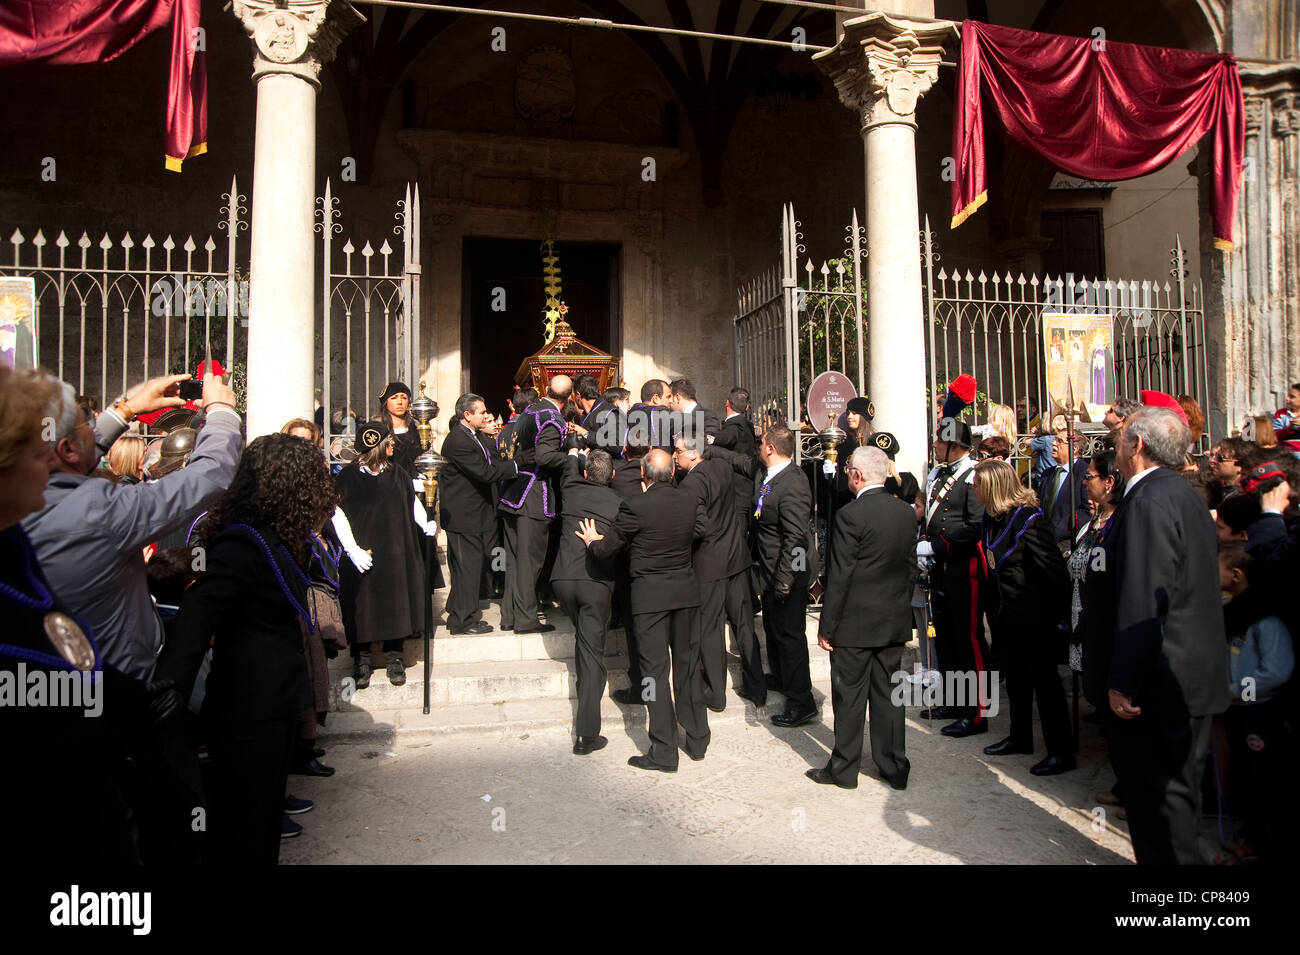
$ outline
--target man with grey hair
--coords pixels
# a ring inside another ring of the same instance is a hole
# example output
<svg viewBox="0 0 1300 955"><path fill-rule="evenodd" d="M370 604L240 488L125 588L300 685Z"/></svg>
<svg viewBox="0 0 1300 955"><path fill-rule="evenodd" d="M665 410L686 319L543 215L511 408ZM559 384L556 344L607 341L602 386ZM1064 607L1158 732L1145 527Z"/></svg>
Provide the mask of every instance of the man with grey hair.
<svg viewBox="0 0 1300 955"><path fill-rule="evenodd" d="M128 422L139 414L180 405L179 382L191 379L188 374L155 378L136 386L100 415L93 427L75 403L75 391L65 383L64 415L56 424L53 446L60 465L48 478L44 507L23 521L50 584L73 613L90 626L103 651L104 661L136 679L149 680L163 637L163 628L148 590L143 547L195 520L230 484L242 449L241 420L235 408L235 392L209 372L205 377L201 403L206 418L186 467L157 481L124 486L90 477L101 454L126 430Z"/></svg>
<svg viewBox="0 0 1300 955"><path fill-rule="evenodd" d="M872 757L882 777L895 789L906 789L910 768L904 746L905 709L890 700L896 676L901 670L903 649L911 634L912 615L911 600L917 565L914 545L917 523L915 510L884 489L889 459L879 447L857 447L846 464L846 478L855 499L838 511L827 553L827 579L818 634L818 646L831 653L832 708L834 713L835 745L827 765L806 772L814 782L856 789L863 748L864 720L869 707Z"/></svg>
<svg viewBox="0 0 1300 955"><path fill-rule="evenodd" d="M595 560L604 560L627 548L631 574L631 607L634 617L642 677L641 695L648 708L648 733L651 745L647 753L629 758L628 765L650 771L676 772L678 764L678 723L685 733L684 748L693 760L703 760L710 738L700 668L698 617L700 596L692 561L693 542L707 532L707 516L693 494L672 486L673 466L670 456L661 449L651 449L641 461L643 493L622 501L616 518L606 533L599 532L594 519L582 520L576 533Z"/></svg>
<svg viewBox="0 0 1300 955"><path fill-rule="evenodd" d="M1226 710L1228 673L1214 525L1202 499L1178 474L1191 439L1189 429L1175 413L1163 408L1147 407L1128 416L1119 430L1116 465L1125 479L1124 496L1108 527L1101 554L1094 558L1086 580L1081 621L1085 693L1103 714L1113 764L1126 810L1136 859L1139 864L1196 864L1204 862L1198 842L1202 774L1212 715Z"/></svg>
<svg viewBox="0 0 1300 955"><path fill-rule="evenodd" d="M1141 402L1122 396L1110 405L1104 415L1103 421L1109 432L1118 432L1126 419L1143 408Z"/></svg>
<svg viewBox="0 0 1300 955"><path fill-rule="evenodd" d="M446 463L439 476L439 521L447 535L450 585L446 608L449 632L453 634L481 634L491 632L493 627L481 619L478 597L484 563L496 528L495 495L496 482L517 477L518 471L515 462L499 455L493 442L483 433L493 418L482 397L473 393L464 393L458 398L455 407L456 422L449 430L441 451Z"/></svg>

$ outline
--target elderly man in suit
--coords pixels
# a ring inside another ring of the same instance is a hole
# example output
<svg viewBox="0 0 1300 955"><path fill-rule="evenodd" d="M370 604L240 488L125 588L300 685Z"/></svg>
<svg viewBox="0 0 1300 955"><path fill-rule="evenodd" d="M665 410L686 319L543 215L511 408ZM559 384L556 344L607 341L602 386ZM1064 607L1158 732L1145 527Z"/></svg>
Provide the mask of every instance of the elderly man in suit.
<svg viewBox="0 0 1300 955"><path fill-rule="evenodd" d="M700 602L699 587L692 566L693 543L706 532L707 518L695 495L672 486L673 464L669 454L654 448L642 460L644 493L623 503L607 535L599 533L592 519L583 520L577 533L595 559L607 559L626 547L630 555L631 595L643 681L642 694L648 706L650 749L645 755L630 757L628 764L640 769L675 772L678 765L678 721L685 732L684 747L693 760L703 760L710 739L700 668L698 616Z"/></svg>
<svg viewBox="0 0 1300 955"><path fill-rule="evenodd" d="M490 549L496 522L494 492L494 482L515 478L519 474L514 461L499 456L492 441L482 432L493 420L484 399L472 392L459 396L455 406L456 420L444 441L441 453L447 461L439 476L440 522L447 535L451 584L446 607L449 632L453 634L479 634L491 632L494 628L480 618L478 598L485 558Z"/></svg>
<svg viewBox="0 0 1300 955"><path fill-rule="evenodd" d="M917 522L914 510L885 489L889 459L877 446L856 447L847 463L846 476L854 499L837 513L827 557L827 582L818 634L819 647L831 653L832 703L835 719L835 745L827 766L808 770L807 775L817 783L855 789L862 755L865 711L870 710L871 755L882 776L894 789L906 789L910 766L904 747L904 708L891 703L892 686L901 670L903 648L910 637L912 620L911 599L916 571L914 544Z"/></svg>
<svg viewBox="0 0 1300 955"><path fill-rule="evenodd" d="M1191 439L1189 429L1173 411L1146 407L1125 418L1117 443L1117 467L1126 479L1123 499L1111 520L1100 557L1091 567L1083 600L1084 678L1086 696L1104 713L1111 758L1125 807L1138 864L1194 864L1203 862L1198 842L1202 775L1212 716L1227 709L1228 663L1219 585L1215 527L1202 499L1178 474Z"/></svg>
<svg viewBox="0 0 1300 955"><path fill-rule="evenodd" d="M586 755L605 746L607 739L600 735L600 704L606 681L605 640L617 570L616 560L599 560L587 550L578 533L582 520L591 519L600 533L606 533L618 514L622 498L609 486L613 469L610 454L596 449L583 457L574 449L562 470L562 529L556 561L551 576L552 589L577 629L575 654L578 697L573 754Z"/></svg>
<svg viewBox="0 0 1300 955"><path fill-rule="evenodd" d="M736 471L752 476L753 506L749 536L754 589L762 595L762 618L772 676L767 687L781 691L787 700L783 712L772 717L774 725L793 728L818 718L812 694L807 640L805 632L808 589L818 570L818 559L810 528L812 497L808 478L793 462L795 435L787 426L775 425L767 429L758 448L758 459L710 446L710 454L729 460Z"/></svg>
<svg viewBox="0 0 1300 955"><path fill-rule="evenodd" d="M739 694L763 706L767 697L746 577L750 562L744 526L733 504L732 480L735 475L728 463L717 458L703 459L707 443L704 433L677 437L674 456L677 466L686 473L679 481L680 488L696 495L707 516L708 527L694 555L694 566L701 590L701 653L708 708L719 713L725 709L726 661L725 621L729 615L743 660L743 691Z"/></svg>

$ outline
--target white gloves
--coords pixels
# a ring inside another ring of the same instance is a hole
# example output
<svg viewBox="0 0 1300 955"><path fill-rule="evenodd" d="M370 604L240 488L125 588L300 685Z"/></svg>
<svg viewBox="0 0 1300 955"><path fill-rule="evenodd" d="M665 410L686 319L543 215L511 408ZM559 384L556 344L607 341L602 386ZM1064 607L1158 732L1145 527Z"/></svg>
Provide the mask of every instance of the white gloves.
<svg viewBox="0 0 1300 955"><path fill-rule="evenodd" d="M829 478L833 478L836 470L836 463L829 460L824 460L822 467L823 473Z"/></svg>
<svg viewBox="0 0 1300 955"><path fill-rule="evenodd" d="M426 511L418 497L413 501L413 517L415 522L426 536L432 537L437 534L437 527L436 520L429 519Z"/></svg>
<svg viewBox="0 0 1300 955"><path fill-rule="evenodd" d="M425 486L423 477L417 477L412 480L413 490L418 494L423 494Z"/></svg>
<svg viewBox="0 0 1300 955"><path fill-rule="evenodd" d="M336 508L331 522L347 555L359 572L364 573L373 566L373 558L371 554L359 546L355 539L346 515L340 508Z"/></svg>
<svg viewBox="0 0 1300 955"><path fill-rule="evenodd" d="M438 528L436 522L431 520L421 524L421 528L424 534L429 537L433 537L436 536Z"/></svg>
<svg viewBox="0 0 1300 955"><path fill-rule="evenodd" d="M927 540L922 540L917 543L916 553L918 557L934 557L934 550L931 543Z"/></svg>

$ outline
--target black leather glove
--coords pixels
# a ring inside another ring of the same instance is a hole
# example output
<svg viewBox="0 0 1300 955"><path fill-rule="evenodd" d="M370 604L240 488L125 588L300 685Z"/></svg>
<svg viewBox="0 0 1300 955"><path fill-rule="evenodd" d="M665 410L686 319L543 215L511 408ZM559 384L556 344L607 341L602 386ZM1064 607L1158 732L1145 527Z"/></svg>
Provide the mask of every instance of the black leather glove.
<svg viewBox="0 0 1300 955"><path fill-rule="evenodd" d="M186 702L172 679L164 679L147 684L148 712L152 725L159 726L177 717L183 712Z"/></svg>
<svg viewBox="0 0 1300 955"><path fill-rule="evenodd" d="M789 597L791 592L791 588L789 584L786 584L775 587L773 591L774 598L779 602L785 602Z"/></svg>

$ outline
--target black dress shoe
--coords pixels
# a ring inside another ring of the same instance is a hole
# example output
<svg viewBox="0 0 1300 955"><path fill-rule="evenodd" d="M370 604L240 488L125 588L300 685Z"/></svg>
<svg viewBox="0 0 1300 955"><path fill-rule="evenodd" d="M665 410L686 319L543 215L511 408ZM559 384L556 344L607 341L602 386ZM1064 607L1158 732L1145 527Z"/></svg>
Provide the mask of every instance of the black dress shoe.
<svg viewBox="0 0 1300 955"><path fill-rule="evenodd" d="M316 758L322 758L326 753L325 749L319 747L315 747L312 751L312 756Z"/></svg>
<svg viewBox="0 0 1300 955"><path fill-rule="evenodd" d="M1015 741L1010 736L996 743L985 747L983 751L985 755L998 756L1016 754L1029 755L1033 753L1033 747L1020 744Z"/></svg>
<svg viewBox="0 0 1300 955"><path fill-rule="evenodd" d="M708 710L714 713L721 713L725 711L725 702L721 705L707 704Z"/></svg>
<svg viewBox="0 0 1300 955"><path fill-rule="evenodd" d="M335 774L335 768L323 765L317 758L313 758L304 762L300 762L289 770L293 774L320 777L329 777Z"/></svg>
<svg viewBox="0 0 1300 955"><path fill-rule="evenodd" d="M938 706L921 710L918 715L922 719L930 720L949 719L957 718L958 714L955 708L947 706Z"/></svg>
<svg viewBox="0 0 1300 955"><path fill-rule="evenodd" d="M705 754L701 754L697 755L688 753L689 756L692 761L701 761L705 758Z"/></svg>
<svg viewBox="0 0 1300 955"><path fill-rule="evenodd" d="M555 626L547 623L541 623L534 627L515 628L514 631L517 634L540 633L547 633L552 632L556 629Z"/></svg>
<svg viewBox="0 0 1300 955"><path fill-rule="evenodd" d="M981 721L977 723L968 718L962 718L942 728L942 734L954 738L961 738L984 733L988 731L988 721Z"/></svg>
<svg viewBox="0 0 1300 955"><path fill-rule="evenodd" d="M1070 771L1077 768L1077 759L1072 755L1060 756L1050 755L1030 768L1030 773L1036 776L1050 776Z"/></svg>
<svg viewBox="0 0 1300 955"><path fill-rule="evenodd" d="M775 725L783 727L794 727L815 721L818 715L816 708L804 711L797 711L787 710L772 717L771 722Z"/></svg>
<svg viewBox="0 0 1300 955"><path fill-rule="evenodd" d="M289 818L289 815L286 813L282 815L281 838L283 839L292 838L300 835L303 831L303 827Z"/></svg>
<svg viewBox="0 0 1300 955"><path fill-rule="evenodd" d="M633 688L629 687L612 691L610 695L615 702L627 705L644 705L645 701L641 697L640 693Z"/></svg>
<svg viewBox="0 0 1300 955"><path fill-rule="evenodd" d="M901 791L907 788L908 777L906 774L899 776L889 777L882 774L882 778L886 780L893 789Z"/></svg>
<svg viewBox="0 0 1300 955"><path fill-rule="evenodd" d="M772 690L781 691L781 686L779 680L774 674L769 673L765 673L764 676L767 689Z"/></svg>
<svg viewBox="0 0 1300 955"><path fill-rule="evenodd" d="M805 775L814 782L825 785L835 785L843 789L857 789L857 783L847 784L842 783L835 779L825 767L807 769Z"/></svg>
<svg viewBox="0 0 1300 955"><path fill-rule="evenodd" d="M588 737L578 736L573 747L573 754L576 755L584 756L603 748L607 745L607 738L603 736L598 735L593 737Z"/></svg>
<svg viewBox="0 0 1300 955"><path fill-rule="evenodd" d="M742 688L736 688L734 691L737 696L752 703L757 707L764 707L766 704L766 693L760 698L751 694Z"/></svg>
<svg viewBox="0 0 1300 955"><path fill-rule="evenodd" d="M453 629L449 629L449 633L453 635L462 635L469 634L474 635L485 634L493 631L494 627L490 624L484 621L478 621L463 628Z"/></svg>
<svg viewBox="0 0 1300 955"><path fill-rule="evenodd" d="M632 767L647 770L669 773L676 773L677 767L671 767L663 766L652 761L648 756L640 755L628 758L627 764Z"/></svg>

